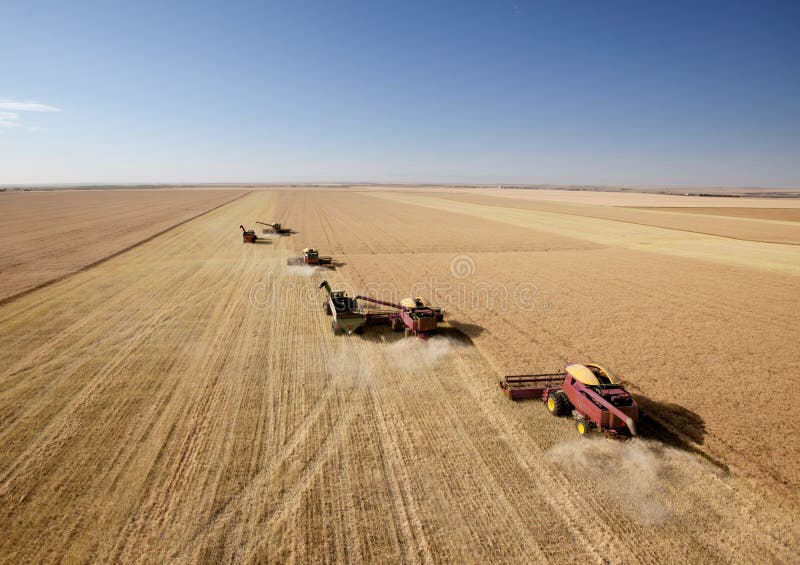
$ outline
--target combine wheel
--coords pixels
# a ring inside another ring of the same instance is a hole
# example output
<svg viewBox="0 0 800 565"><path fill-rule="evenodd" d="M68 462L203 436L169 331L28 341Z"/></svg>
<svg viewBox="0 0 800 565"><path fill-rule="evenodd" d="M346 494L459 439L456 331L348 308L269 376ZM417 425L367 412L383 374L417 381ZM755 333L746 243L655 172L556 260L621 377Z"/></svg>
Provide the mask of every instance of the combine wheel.
<svg viewBox="0 0 800 565"><path fill-rule="evenodd" d="M569 399L564 391L558 390L548 396L546 404L549 412L555 416L562 416L566 414L570 406Z"/></svg>
<svg viewBox="0 0 800 565"><path fill-rule="evenodd" d="M403 330L404 328L403 321L398 318L394 318L391 323L391 327L393 332L399 332Z"/></svg>
<svg viewBox="0 0 800 565"><path fill-rule="evenodd" d="M576 422L576 429L581 436L586 436L589 432L591 428L588 422L583 418L579 418Z"/></svg>

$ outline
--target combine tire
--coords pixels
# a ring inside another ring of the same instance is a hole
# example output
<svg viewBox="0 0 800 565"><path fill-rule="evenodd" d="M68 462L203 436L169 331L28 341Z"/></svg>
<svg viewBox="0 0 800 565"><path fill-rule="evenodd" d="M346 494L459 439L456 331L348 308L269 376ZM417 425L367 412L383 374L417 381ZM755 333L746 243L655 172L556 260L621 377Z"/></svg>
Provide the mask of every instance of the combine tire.
<svg viewBox="0 0 800 565"><path fill-rule="evenodd" d="M569 399L563 391L559 390L549 395L546 403L548 411L555 416L563 416L568 412L570 405Z"/></svg>
<svg viewBox="0 0 800 565"><path fill-rule="evenodd" d="M391 327L393 332L399 332L403 330L404 328L403 321L398 318L394 318L391 323Z"/></svg>
<svg viewBox="0 0 800 565"><path fill-rule="evenodd" d="M583 418L579 418L576 422L576 429L581 436L586 436L589 432L591 428L588 422Z"/></svg>

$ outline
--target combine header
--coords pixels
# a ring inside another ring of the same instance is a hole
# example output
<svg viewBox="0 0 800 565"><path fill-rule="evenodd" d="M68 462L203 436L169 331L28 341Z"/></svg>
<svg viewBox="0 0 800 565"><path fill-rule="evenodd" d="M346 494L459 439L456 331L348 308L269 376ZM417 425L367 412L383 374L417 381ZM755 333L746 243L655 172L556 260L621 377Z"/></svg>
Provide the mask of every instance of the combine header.
<svg viewBox="0 0 800 565"><path fill-rule="evenodd" d="M562 373L513 375L505 377L499 384L504 393L512 400L527 398L541 398L546 404L548 410L555 416L571 415L576 421L576 427L581 436L594 428L611 437L628 437L637 435L636 426L639 414L638 406L616 377L608 370L597 364L569 364Z"/></svg>
<svg viewBox="0 0 800 565"><path fill-rule="evenodd" d="M287 235L291 234L291 229L286 228L282 228L281 223L269 223L257 221L256 223L267 227L262 229L262 234Z"/></svg>
<svg viewBox="0 0 800 565"><path fill-rule="evenodd" d="M242 231L243 243L255 243L258 238L254 230L246 230L243 225L239 225Z"/></svg>
<svg viewBox="0 0 800 565"><path fill-rule="evenodd" d="M312 248L304 248L302 256L290 258L286 261L288 265L296 265L323 266L332 269L336 268L332 264L333 258L329 256L320 256L317 250Z"/></svg>
<svg viewBox="0 0 800 565"><path fill-rule="evenodd" d="M361 333L364 326L388 325L396 332L403 331L405 336L413 335L422 338L426 338L436 331L444 316L442 309L427 306L420 298L413 299L409 298L402 300L400 304L383 301L364 296L349 297L344 291L332 291L327 281L323 281L319 288L325 288L330 298L323 304L326 314L333 316L332 329L337 334L343 331ZM388 307L384 309L364 309L359 301L367 302Z"/></svg>

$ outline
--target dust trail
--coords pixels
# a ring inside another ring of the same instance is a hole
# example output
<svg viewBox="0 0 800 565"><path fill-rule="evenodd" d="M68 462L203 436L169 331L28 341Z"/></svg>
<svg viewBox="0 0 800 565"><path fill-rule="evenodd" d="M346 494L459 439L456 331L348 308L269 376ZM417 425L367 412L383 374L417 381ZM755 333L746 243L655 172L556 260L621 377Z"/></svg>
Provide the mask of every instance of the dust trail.
<svg viewBox="0 0 800 565"><path fill-rule="evenodd" d="M357 383L362 383L373 376L373 362L367 351L345 339L339 342L329 359L327 371L331 383L340 387L352 386Z"/></svg>
<svg viewBox="0 0 800 565"><path fill-rule="evenodd" d="M402 339L389 345L387 350L399 367L408 370L414 370L432 367L441 359L464 347L464 344L451 338L435 336L426 340L413 338Z"/></svg>
<svg viewBox="0 0 800 565"><path fill-rule="evenodd" d="M319 267L312 266L306 265L300 266L287 266L287 273L293 275L310 277L319 272L323 270Z"/></svg>
<svg viewBox="0 0 800 565"><path fill-rule="evenodd" d="M549 460L590 479L609 498L616 501L622 511L640 525L650 526L663 522L673 513L669 492L673 486L691 481L691 473L685 467L687 463L699 466L705 465L686 453L654 441L632 440L626 442L610 441L599 437L595 439L583 439L556 445L546 453Z"/></svg>

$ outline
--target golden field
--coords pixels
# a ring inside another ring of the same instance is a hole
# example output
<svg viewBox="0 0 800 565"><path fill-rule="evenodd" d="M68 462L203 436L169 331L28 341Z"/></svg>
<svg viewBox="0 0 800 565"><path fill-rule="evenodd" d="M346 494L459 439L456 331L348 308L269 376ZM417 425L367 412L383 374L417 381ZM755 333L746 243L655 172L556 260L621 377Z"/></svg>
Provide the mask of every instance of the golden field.
<svg viewBox="0 0 800 565"><path fill-rule="evenodd" d="M117 189L113 190L69 190L22 192L12 192L0 195L0 301L75 272L126 249L213 208L242 195L245 191L201 190L140 190Z"/></svg>
<svg viewBox="0 0 800 565"><path fill-rule="evenodd" d="M3 302L0 311L0 561L247 562L302 561L509 562L791 562L800 553L800 445L791 415L798 400L800 322L800 228L794 200L736 199L558 191L373 187L314 190L301 188L242 191L170 191L188 195L180 207L127 213L124 225L150 226L109 249L104 240L81 235L81 251L47 276L61 279ZM616 370L648 414L641 437L626 443L578 439L569 420L552 418L538 401L510 403L496 385L506 372L554 372L567 362L595 360ZM363 336L334 336L321 309L323 278L334 286L398 299L413 293L447 309L445 334L425 342L370 328ZM22 250L28 239L6 228L4 269L38 273L17 290L45 284L49 258L67 256L60 243L90 220L88 211L52 221L58 228L32 251ZM263 245L243 245L238 226L257 227L255 220L280 222L296 232ZM343 264L335 271L287 268L285 260L311 245ZM34 208L10 208L7 197L37 199L36 193L0 194L5 226L21 226ZM130 198L116 191L95 191L100 199ZM57 198L85 198L79 190Z"/></svg>

